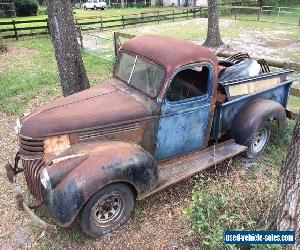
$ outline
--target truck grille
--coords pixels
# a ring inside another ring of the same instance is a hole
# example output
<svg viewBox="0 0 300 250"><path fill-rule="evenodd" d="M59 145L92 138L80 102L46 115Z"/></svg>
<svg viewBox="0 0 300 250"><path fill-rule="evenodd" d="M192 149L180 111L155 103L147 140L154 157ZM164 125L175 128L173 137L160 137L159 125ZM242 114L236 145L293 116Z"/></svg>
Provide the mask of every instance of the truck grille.
<svg viewBox="0 0 300 250"><path fill-rule="evenodd" d="M39 159L28 160L22 159L22 164L24 169L24 173L29 191L37 200L42 201L42 195L40 177L40 173L42 169L45 165L43 158L37 158Z"/></svg>
<svg viewBox="0 0 300 250"><path fill-rule="evenodd" d="M139 122L135 122L137 123L128 124L114 127L99 129L92 130L80 133L79 136L79 140L82 141L89 140L97 138L99 138L110 135L114 135L138 130L140 126Z"/></svg>
<svg viewBox="0 0 300 250"><path fill-rule="evenodd" d="M21 155L31 156L35 156L43 154L44 150L44 140L42 139L34 139L26 137L22 135L21 134L19 138L20 144L20 151Z"/></svg>
<svg viewBox="0 0 300 250"><path fill-rule="evenodd" d="M20 155L23 156L22 161L22 165L24 169L24 173L29 191L37 200L42 201L42 197L40 177L40 173L41 169L46 165L42 157L44 150L44 139L36 139L30 138L19 134L20 150Z"/></svg>

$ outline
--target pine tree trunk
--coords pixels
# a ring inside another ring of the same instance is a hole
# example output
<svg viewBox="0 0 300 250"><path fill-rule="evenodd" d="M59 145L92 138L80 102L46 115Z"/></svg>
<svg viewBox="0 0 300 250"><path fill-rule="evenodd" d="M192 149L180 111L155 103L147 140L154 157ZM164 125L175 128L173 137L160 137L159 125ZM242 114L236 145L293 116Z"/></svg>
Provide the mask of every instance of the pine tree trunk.
<svg viewBox="0 0 300 250"><path fill-rule="evenodd" d="M121 0L121 7L124 8L125 6L125 0Z"/></svg>
<svg viewBox="0 0 300 250"><path fill-rule="evenodd" d="M291 142L289 146L288 152L283 165L281 169L279 181L280 181L278 196L276 197L275 201L272 206L265 221L266 228L270 230L292 231L296 231L296 244L292 246L287 246L286 249L300 249L300 119L298 119L294 131L293 137Z"/></svg>
<svg viewBox="0 0 300 250"><path fill-rule="evenodd" d="M63 94L65 96L67 96L86 89L90 87L85 68L82 60L80 48L77 39L76 30L70 0L48 0L48 10L49 26L56 57Z"/></svg>
<svg viewBox="0 0 300 250"><path fill-rule="evenodd" d="M219 47L224 44L221 39L219 27L219 15L218 0L208 0L208 26L207 37L203 45L209 47L214 47L212 48Z"/></svg>

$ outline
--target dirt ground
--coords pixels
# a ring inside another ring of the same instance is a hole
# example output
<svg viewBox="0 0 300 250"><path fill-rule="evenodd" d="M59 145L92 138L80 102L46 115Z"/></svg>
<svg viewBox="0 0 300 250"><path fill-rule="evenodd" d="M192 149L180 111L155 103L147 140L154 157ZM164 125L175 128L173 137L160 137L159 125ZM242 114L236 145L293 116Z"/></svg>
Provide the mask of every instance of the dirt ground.
<svg viewBox="0 0 300 250"><path fill-rule="evenodd" d="M1 201L0 212L0 246L2 249L11 248L47 248L54 249L58 248L77 249L88 249L92 248L105 249L183 249L200 248L199 242L194 238L187 235L188 229L182 219L182 210L188 206L191 198L191 193L195 180L192 178L173 187L173 188L155 195L143 201L138 202L134 213L129 222L118 230L111 234L98 239L94 239L86 238L82 233L77 223L67 229L59 229L58 234L53 237L41 231L33 226L27 215L17 210L15 205L12 191L12 187L6 179L5 173L2 167L8 160L12 161L14 154L17 150L17 138L14 133L15 116L5 114L0 112L0 197ZM299 55L300 38L296 39L277 39L280 32L284 35L288 34L290 28L283 26L282 31L271 31L267 34L260 31L254 31L251 33L244 33L236 37L225 39L228 44L237 51L246 50L254 55L263 54L268 54L272 57L282 58L289 53L295 53ZM32 109L42 104L42 98L34 99L28 110ZM150 33L155 29L155 25L141 28ZM204 21L198 20L190 20L182 23L198 22L204 25ZM221 21L221 26L230 25L230 21ZM137 34L142 31L136 30ZM196 42L201 43L198 39Z"/></svg>

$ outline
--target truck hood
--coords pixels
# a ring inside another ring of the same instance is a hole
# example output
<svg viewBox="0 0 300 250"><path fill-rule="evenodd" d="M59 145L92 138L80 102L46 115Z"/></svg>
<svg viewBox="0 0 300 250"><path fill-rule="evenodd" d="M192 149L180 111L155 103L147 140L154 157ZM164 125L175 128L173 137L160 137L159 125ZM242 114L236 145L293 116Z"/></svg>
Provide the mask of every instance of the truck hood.
<svg viewBox="0 0 300 250"><path fill-rule="evenodd" d="M47 105L40 108L27 116L24 116L21 120L21 128L20 133L24 136L35 138L43 138L49 136L61 135L97 127L144 118L148 115L145 107L130 94L123 91L116 87L116 85L108 82L64 98L61 98Z"/></svg>

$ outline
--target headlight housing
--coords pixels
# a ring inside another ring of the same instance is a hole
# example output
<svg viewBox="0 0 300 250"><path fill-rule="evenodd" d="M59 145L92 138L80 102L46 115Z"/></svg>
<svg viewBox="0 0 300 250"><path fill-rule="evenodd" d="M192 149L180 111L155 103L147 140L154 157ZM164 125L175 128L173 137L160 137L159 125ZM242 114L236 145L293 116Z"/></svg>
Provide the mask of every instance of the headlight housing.
<svg viewBox="0 0 300 250"><path fill-rule="evenodd" d="M41 172L40 176L40 180L44 188L48 190L51 189L51 182L48 172L46 168L44 168Z"/></svg>

